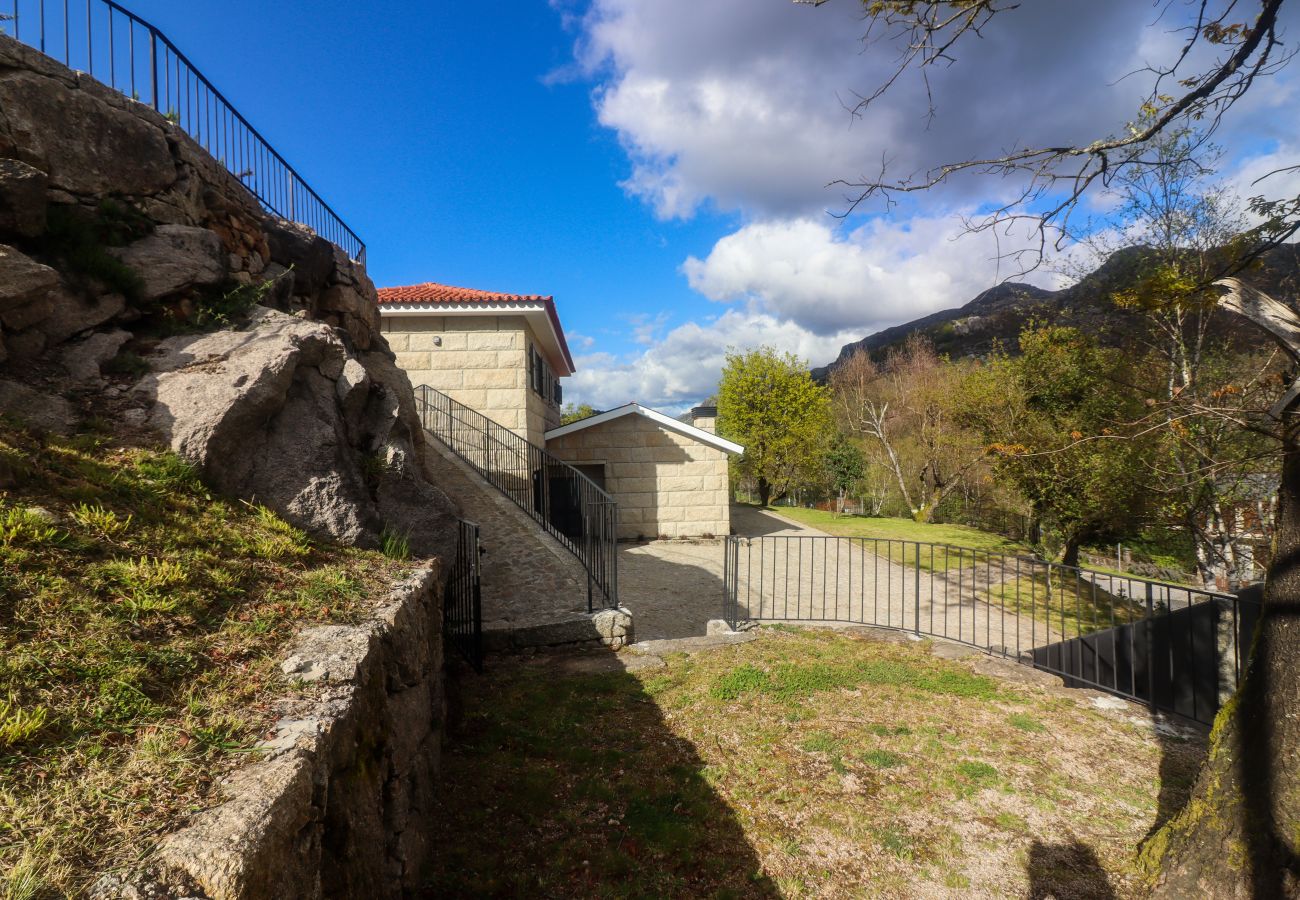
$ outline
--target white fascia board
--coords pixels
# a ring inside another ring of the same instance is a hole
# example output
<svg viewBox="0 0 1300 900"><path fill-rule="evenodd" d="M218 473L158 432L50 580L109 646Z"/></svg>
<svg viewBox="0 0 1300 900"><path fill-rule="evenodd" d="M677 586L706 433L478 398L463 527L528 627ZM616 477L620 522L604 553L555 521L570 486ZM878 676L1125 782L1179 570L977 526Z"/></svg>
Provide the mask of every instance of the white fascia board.
<svg viewBox="0 0 1300 900"><path fill-rule="evenodd" d="M636 403L631 403L546 432L544 437L549 440L612 421L627 415L637 414L649 419L663 427L731 454L738 455L743 453L745 447Z"/></svg>
<svg viewBox="0 0 1300 900"><path fill-rule="evenodd" d="M562 377L574 374L566 361L565 355L546 306L540 303L503 301L490 303L478 302L452 303L409 303L380 305L381 318L399 318L409 316L487 316L506 314L520 315L524 317L545 349L549 360L557 375Z"/></svg>

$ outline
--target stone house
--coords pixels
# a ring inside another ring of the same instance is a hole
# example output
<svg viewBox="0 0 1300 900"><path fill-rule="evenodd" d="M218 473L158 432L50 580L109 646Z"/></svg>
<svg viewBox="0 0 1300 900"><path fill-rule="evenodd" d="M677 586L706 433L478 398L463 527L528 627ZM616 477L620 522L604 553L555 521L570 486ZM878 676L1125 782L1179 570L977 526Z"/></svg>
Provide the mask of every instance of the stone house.
<svg viewBox="0 0 1300 900"><path fill-rule="evenodd" d="M688 424L633 402L617 408L546 432L546 450L577 468L603 488L619 503L619 539L700 536L721 536L730 534L728 456L741 454L744 448L696 425ZM713 420L703 415L697 421L709 425Z"/></svg>
<svg viewBox="0 0 1300 900"><path fill-rule="evenodd" d="M478 411L536 445L543 445L546 431L559 425L563 395L560 379L574 373L574 365L552 297L501 293L427 283L379 290L381 330L413 385L425 384Z"/></svg>
<svg viewBox="0 0 1300 900"><path fill-rule="evenodd" d="M583 472L619 503L620 539L722 535L730 534L728 456L741 453L743 448L712 433L717 411L703 406L693 410L690 424L634 403L561 427L562 379L576 371L552 296L509 294L427 283L379 289L381 330L413 385L425 384L480 413ZM522 485L539 473L518 472Z"/></svg>

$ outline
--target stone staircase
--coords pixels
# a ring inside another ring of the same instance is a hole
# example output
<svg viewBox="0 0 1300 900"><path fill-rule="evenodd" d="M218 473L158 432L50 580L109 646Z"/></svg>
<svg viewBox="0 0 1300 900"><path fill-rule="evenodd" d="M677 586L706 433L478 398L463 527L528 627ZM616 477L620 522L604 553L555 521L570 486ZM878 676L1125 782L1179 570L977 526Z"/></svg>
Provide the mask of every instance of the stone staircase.
<svg viewBox="0 0 1300 900"><path fill-rule="evenodd" d="M481 573L484 647L490 651L570 644L602 644L616 649L633 641L631 612L623 608L587 612L587 575L579 561L529 516L456 455L431 432L426 432L428 446L433 450L426 462L430 478L460 507L463 517L480 525L483 550Z"/></svg>

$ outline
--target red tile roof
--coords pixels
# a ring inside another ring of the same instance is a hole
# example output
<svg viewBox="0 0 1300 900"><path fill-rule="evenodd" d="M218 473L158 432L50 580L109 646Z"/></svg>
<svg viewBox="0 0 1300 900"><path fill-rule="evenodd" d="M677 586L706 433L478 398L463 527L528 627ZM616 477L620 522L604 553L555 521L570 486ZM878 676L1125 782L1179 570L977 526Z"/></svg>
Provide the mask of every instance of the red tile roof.
<svg viewBox="0 0 1300 900"><path fill-rule="evenodd" d="M544 307L558 346L570 374L576 369L558 315L553 296L512 294L458 287L431 282L421 284L377 289L380 306L385 307L446 303L453 304L528 303L539 304Z"/></svg>
<svg viewBox="0 0 1300 900"><path fill-rule="evenodd" d="M421 284L397 287L378 288L379 302L383 305L442 303L549 302L553 300L552 296L512 294L458 287L431 282Z"/></svg>

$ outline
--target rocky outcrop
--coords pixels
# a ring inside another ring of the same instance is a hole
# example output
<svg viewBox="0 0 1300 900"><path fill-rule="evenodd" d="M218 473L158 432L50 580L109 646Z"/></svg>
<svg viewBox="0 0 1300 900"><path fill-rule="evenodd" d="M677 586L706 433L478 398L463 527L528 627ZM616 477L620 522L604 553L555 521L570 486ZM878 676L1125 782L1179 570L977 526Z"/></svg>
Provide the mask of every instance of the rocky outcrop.
<svg viewBox="0 0 1300 900"><path fill-rule="evenodd" d="M337 247L299 225L268 217L242 183L163 116L0 35L0 373L43 374L53 388L102 389L101 370L124 348L152 369L121 401L95 410L152 427L222 492L260 501L318 538L377 548L384 530L403 534L416 554L435 557L449 553L455 505L428 480L425 442L409 384L380 335L377 295L363 268ZM29 395L0 391L0 410L28 419L38 415ZM158 332L223 329L157 339Z"/></svg>
<svg viewBox="0 0 1300 900"><path fill-rule="evenodd" d="M204 289L274 282L263 302L340 327L357 350L380 347L375 291L363 268L332 244L302 226L268 217L245 186L174 124L150 108L56 62L6 36L0 34L0 287L25 274L22 257L57 269L57 282L40 287L89 304L107 292L101 257L113 257L143 279L139 291L98 322L77 321L64 312L61 327L45 328L47 304L36 304L19 324L0 317L0 343L13 359L34 360L71 337L66 324L78 324L83 331L113 319L123 324L165 313L170 321L189 319L201 302ZM49 226L56 221L72 231L52 240ZM73 270L86 263L87 251L100 259L84 273ZM0 314L17 300L0 295ZM73 253L65 253L69 237L80 241Z"/></svg>
<svg viewBox="0 0 1300 900"><path fill-rule="evenodd" d="M403 534L413 554L436 561L396 591L368 623L308 630L285 662L284 673L299 688L256 760L230 777L219 806L197 813L150 855L151 879L104 878L91 893L100 897L294 898L410 895L416 888L427 845L442 723L441 653L442 561L454 554L456 507L431 480L427 447L411 387L380 334L377 295L362 266L308 229L267 216L243 184L173 124L152 110L0 34L0 410L47 432L75 433L78 414L114 423L124 435L153 434L198 466L207 482L227 495L260 502L319 539L378 548L385 531ZM0 463L0 488L21 475Z"/></svg>
<svg viewBox="0 0 1300 900"><path fill-rule="evenodd" d="M146 302L159 300L201 286L219 285L226 279L229 257L219 236L208 229L182 225L160 225L150 235L123 248L110 251L113 256L139 274L142 280L141 299Z"/></svg>
<svg viewBox="0 0 1300 900"><path fill-rule="evenodd" d="M45 198L49 180L44 172L16 159L2 159L0 163L0 229L25 237L36 237L44 231L46 226Z"/></svg>
<svg viewBox="0 0 1300 900"><path fill-rule="evenodd" d="M422 445L422 434L415 418L409 382L382 354L352 355L337 328L258 306L241 329L162 340L148 360L153 371L135 388L151 407L149 422L182 455L196 462L209 483L226 493L263 502L312 535L360 546L377 547L384 528L403 533L419 556L445 556L452 551L453 513L450 502L426 480L416 448Z"/></svg>

